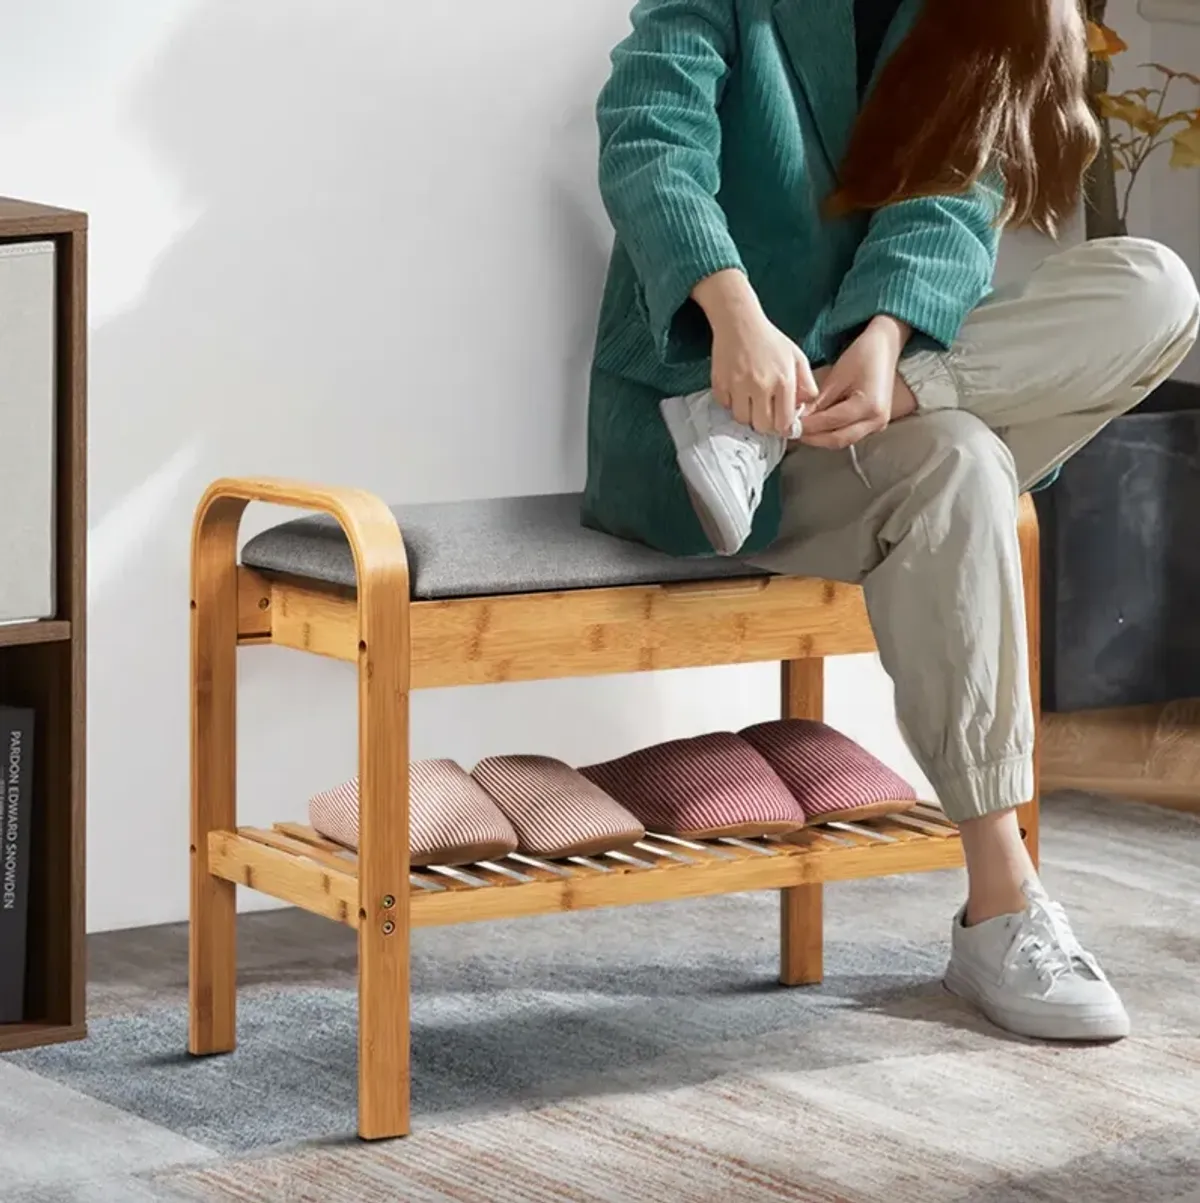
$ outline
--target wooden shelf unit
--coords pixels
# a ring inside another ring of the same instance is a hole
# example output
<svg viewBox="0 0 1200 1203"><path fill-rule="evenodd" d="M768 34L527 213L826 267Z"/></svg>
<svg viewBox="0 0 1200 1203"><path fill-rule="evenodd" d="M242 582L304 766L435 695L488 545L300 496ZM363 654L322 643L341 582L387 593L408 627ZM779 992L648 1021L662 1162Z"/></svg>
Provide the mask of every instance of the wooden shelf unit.
<svg viewBox="0 0 1200 1203"><path fill-rule="evenodd" d="M0 625L0 703L32 706L37 712L35 749L25 1023L0 1025L0 1052L80 1038L85 1035L85 755L86 359L87 337L86 308L87 215L0 197L0 243L50 239L56 246L56 606L53 619Z"/></svg>

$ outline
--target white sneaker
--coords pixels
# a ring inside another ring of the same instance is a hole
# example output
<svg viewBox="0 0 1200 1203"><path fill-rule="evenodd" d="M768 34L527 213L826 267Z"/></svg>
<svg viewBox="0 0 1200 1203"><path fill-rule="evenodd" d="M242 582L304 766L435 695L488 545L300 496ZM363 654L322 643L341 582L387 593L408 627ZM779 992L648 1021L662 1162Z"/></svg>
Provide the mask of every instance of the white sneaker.
<svg viewBox="0 0 1200 1203"><path fill-rule="evenodd" d="M1039 1039L1097 1041L1121 1039L1130 1033L1130 1021L1121 1001L1095 958L1080 945L1061 906L1051 901L1039 887L1025 887L1029 906L1024 912L1001 916L970 927L964 926L965 907L955 918L952 936L952 953L944 982L953 993L975 1004L993 1023L1015 1034Z"/></svg>
<svg viewBox="0 0 1200 1203"><path fill-rule="evenodd" d="M767 479L786 454L788 439L778 435L763 435L740 423L707 390L684 396L670 397L661 402L661 411L676 448L679 465L701 525L718 555L734 556L747 541ZM797 418L791 437L800 436L800 422Z"/></svg>

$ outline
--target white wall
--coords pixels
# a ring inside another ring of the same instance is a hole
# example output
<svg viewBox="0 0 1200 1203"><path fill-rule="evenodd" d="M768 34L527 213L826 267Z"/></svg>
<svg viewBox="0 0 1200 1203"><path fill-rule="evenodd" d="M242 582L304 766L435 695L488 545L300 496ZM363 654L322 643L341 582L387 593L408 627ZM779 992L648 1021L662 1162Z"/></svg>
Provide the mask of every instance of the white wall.
<svg viewBox="0 0 1200 1203"><path fill-rule="evenodd" d="M9 4L0 56L0 152L6 193L86 208L92 214L91 571L89 918L94 930L182 918L187 894L187 564L190 509L208 480L223 473L283 474L364 485L391 499L414 501L576 489L583 479L584 380L609 233L593 188L592 98L606 71L606 51L624 29L629 0L527 0L519 22L510 7L474 0L429 5L311 0L41 0L37 6ZM765 667L423 694L414 701L415 754L462 758L524 747L583 761L663 738L769 717L777 703L777 672ZM348 668L258 649L242 659L242 821L258 824L302 814L306 795L353 772L353 680ZM889 686L871 657L837 663L829 673L829 716L904 772L915 772L894 727ZM1040 252L1026 241L1010 266ZM537 68L510 72L516 54ZM255 510L251 530L275 516Z"/></svg>
<svg viewBox="0 0 1200 1203"><path fill-rule="evenodd" d="M1148 62L1158 62L1170 68L1200 74L1200 0L1112 0L1108 21L1120 30L1131 49L1115 60L1114 89L1159 85L1161 77L1141 66ZM1200 170L1171 170L1169 148L1163 148L1138 176L1130 218L1130 233L1151 235L1176 249L1196 276L1200 277ZM1168 108L1175 110L1200 106L1200 89L1184 80L1173 84ZM1177 374L1200 383L1200 350L1194 350Z"/></svg>

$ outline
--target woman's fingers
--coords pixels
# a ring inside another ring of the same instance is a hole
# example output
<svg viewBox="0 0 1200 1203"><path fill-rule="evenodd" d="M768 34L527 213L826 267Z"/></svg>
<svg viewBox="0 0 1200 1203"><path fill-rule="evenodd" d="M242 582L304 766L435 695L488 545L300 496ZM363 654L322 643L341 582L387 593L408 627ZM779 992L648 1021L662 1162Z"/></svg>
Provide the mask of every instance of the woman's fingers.
<svg viewBox="0 0 1200 1203"><path fill-rule="evenodd" d="M796 408L811 408L817 397L820 390L808 359L798 348L795 356L796 372Z"/></svg>
<svg viewBox="0 0 1200 1203"><path fill-rule="evenodd" d="M801 441L808 446L829 449L844 449L857 443L870 434L882 429L887 425L887 417L876 400L860 390L855 390L844 399L814 414L805 421L805 427Z"/></svg>
<svg viewBox="0 0 1200 1203"><path fill-rule="evenodd" d="M770 428L771 433L787 437L792 432L798 407L797 394L798 389L796 373L792 364L793 370L785 371L778 381L773 391L771 399L772 424Z"/></svg>
<svg viewBox="0 0 1200 1203"><path fill-rule="evenodd" d="M773 433L776 425L774 399L779 386L756 381L752 398L752 419L751 424L756 431L763 434Z"/></svg>
<svg viewBox="0 0 1200 1203"><path fill-rule="evenodd" d="M855 390L849 394L829 404L824 408L817 408L804 422L804 435L825 434L866 420L873 415L874 409L868 397L860 390Z"/></svg>
<svg viewBox="0 0 1200 1203"><path fill-rule="evenodd" d="M777 433L776 414L778 410L775 399L777 393L782 397L788 386L782 385L775 387L752 384L744 384L739 387L734 387L727 395L729 399L728 403L722 402L736 421L761 433Z"/></svg>
<svg viewBox="0 0 1200 1203"><path fill-rule="evenodd" d="M742 388L735 387L730 390L730 403L728 408L735 420L748 426L752 420L752 406L750 393Z"/></svg>
<svg viewBox="0 0 1200 1203"><path fill-rule="evenodd" d="M813 410L823 411L843 403L858 390L858 382L849 372L839 369L839 365L834 365L822 383L813 404Z"/></svg>
<svg viewBox="0 0 1200 1203"><path fill-rule="evenodd" d="M785 434L791 429L795 414L795 379L784 372L773 379L764 378L744 383L734 389L731 411L736 420L762 434Z"/></svg>
<svg viewBox="0 0 1200 1203"><path fill-rule="evenodd" d="M756 372L743 371L718 379L715 373L712 385L714 397L729 411L735 420L763 434L792 436L797 412L807 412L815 400L817 386L808 362L799 348L794 347L787 356L767 369Z"/></svg>
<svg viewBox="0 0 1200 1203"><path fill-rule="evenodd" d="M815 398L816 386L810 366L800 347L771 323L761 311L740 310L711 321L713 331L712 386L714 394L736 421L762 434L785 436L792 434L797 410L801 404Z"/></svg>
<svg viewBox="0 0 1200 1203"><path fill-rule="evenodd" d="M861 421L839 429L812 435L806 429L801 441L804 445L822 449L839 450L847 448L858 443L868 436L882 428L882 424L876 419Z"/></svg>

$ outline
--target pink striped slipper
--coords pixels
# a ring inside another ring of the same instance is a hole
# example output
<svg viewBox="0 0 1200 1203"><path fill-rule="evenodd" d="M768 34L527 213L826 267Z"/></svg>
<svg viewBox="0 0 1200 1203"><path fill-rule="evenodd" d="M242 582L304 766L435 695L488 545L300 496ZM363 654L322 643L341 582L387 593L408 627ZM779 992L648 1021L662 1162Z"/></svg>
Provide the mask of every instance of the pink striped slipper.
<svg viewBox="0 0 1200 1203"><path fill-rule="evenodd" d="M803 810L808 824L868 818L912 809L917 800L913 787L854 741L824 723L810 720L780 720L750 727L740 734L753 745L779 776Z"/></svg>
<svg viewBox="0 0 1200 1203"><path fill-rule="evenodd" d="M628 808L651 832L693 838L743 837L785 833L802 827L806 817L782 781L752 746L733 733L715 733L692 739L669 742L635 752L620 759L582 769L581 773Z"/></svg>
<svg viewBox="0 0 1200 1203"><path fill-rule="evenodd" d="M540 756L512 755L484 759L472 774L516 830L521 853L548 858L589 855L630 847L645 836L645 830L632 814L574 769L560 761Z"/></svg>
<svg viewBox="0 0 1200 1203"><path fill-rule="evenodd" d="M517 849L517 834L495 804L462 767L450 760L415 761L410 767L410 856L412 865L462 865L505 856ZM320 835L357 850L359 833L359 787L357 778L314 796L309 803L310 824Z"/></svg>

